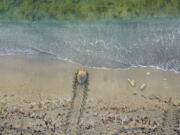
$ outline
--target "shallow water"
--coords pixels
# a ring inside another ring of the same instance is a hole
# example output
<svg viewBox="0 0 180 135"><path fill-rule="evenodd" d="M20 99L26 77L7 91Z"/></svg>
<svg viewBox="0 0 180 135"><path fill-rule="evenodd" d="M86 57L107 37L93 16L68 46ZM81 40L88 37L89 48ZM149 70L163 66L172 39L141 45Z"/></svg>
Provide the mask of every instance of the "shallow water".
<svg viewBox="0 0 180 135"><path fill-rule="evenodd" d="M128 68L134 66L153 66L161 68L167 70L173 70L180 71L180 19L173 19L171 20L166 19L162 20L155 20L143 21L125 22L103 23L95 23L89 24L78 23L74 24L54 23L49 22L47 23L0 23L0 54L3 55L26 54L34 55L35 54L44 54L51 55L64 60L67 60L79 63L83 65L94 67L117 68Z"/></svg>

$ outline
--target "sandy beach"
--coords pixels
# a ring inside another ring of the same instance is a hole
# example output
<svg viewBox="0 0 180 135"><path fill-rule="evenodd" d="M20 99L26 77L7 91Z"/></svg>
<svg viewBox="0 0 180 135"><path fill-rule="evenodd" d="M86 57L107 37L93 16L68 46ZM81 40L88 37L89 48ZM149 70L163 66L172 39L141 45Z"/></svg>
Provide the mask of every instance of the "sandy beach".
<svg viewBox="0 0 180 135"><path fill-rule="evenodd" d="M171 107L170 112L177 114L174 110L179 110L180 104L180 74L172 71L164 71L153 68L133 68L124 70L120 69L103 69L87 68L80 65L63 61L50 57L41 55L41 56L20 55L22 56L0 56L0 102L1 106L0 115L1 126L0 130L2 134L11 135L15 131L19 134L19 132L23 132L23 134L33 134L42 132L49 135L52 134L63 134L63 131L66 125L65 121L72 95L72 85L74 73L80 68L84 68L88 70L90 78L89 81L89 89L87 99L87 103L85 107L84 114L80 121L81 134L86 135L110 135L117 132L121 127L126 128L138 128L143 131L142 127L157 129L158 126L163 128L161 125L164 111ZM175 130L176 134L180 135L180 126L178 125ZM179 116L175 118L178 124L180 123ZM171 114L167 119L171 120L171 116L176 116ZM172 100L171 104L168 104L170 97ZM28 131L17 130L21 128ZM130 130L126 132L131 132Z"/></svg>

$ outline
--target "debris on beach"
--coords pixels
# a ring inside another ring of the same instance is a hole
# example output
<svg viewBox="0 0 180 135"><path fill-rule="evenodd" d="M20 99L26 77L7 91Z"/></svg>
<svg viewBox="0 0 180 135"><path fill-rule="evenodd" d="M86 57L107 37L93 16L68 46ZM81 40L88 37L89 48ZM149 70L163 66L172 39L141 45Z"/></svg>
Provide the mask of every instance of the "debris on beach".
<svg viewBox="0 0 180 135"><path fill-rule="evenodd" d="M144 91L147 86L144 82L140 87L141 92L143 89Z"/></svg>
<svg viewBox="0 0 180 135"><path fill-rule="evenodd" d="M180 100L175 100L173 104L175 106L180 106Z"/></svg>
<svg viewBox="0 0 180 135"><path fill-rule="evenodd" d="M134 88L136 86L136 82L137 81L133 80L128 79L128 81L130 85L130 86Z"/></svg>

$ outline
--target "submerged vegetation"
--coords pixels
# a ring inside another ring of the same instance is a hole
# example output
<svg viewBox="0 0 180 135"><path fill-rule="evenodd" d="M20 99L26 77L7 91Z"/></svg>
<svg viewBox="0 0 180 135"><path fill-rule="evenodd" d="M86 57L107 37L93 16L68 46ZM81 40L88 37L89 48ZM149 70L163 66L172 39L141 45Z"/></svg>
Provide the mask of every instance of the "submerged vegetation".
<svg viewBox="0 0 180 135"><path fill-rule="evenodd" d="M175 17L180 15L180 0L0 0L0 20L27 20L31 21L44 20L72 20L76 19L85 20L92 20L103 19L107 20L116 19L123 19L147 17L156 17L154 18L161 17Z"/></svg>

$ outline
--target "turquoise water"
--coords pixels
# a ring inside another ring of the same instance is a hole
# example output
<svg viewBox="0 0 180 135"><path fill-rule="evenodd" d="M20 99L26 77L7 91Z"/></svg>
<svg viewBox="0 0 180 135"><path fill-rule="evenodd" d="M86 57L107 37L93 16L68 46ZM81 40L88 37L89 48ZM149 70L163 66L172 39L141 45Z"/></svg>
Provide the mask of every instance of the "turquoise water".
<svg viewBox="0 0 180 135"><path fill-rule="evenodd" d="M50 22L42 23L0 23L0 55L10 55L21 54L32 55L43 54L50 55L54 57L79 63L87 66L94 67L117 68L127 68L135 66L153 66L161 68L165 70L171 70L180 71L180 19L174 19L170 20L166 19L167 20L157 20L126 22L100 23L85 23L87 24L79 23L54 23Z"/></svg>

